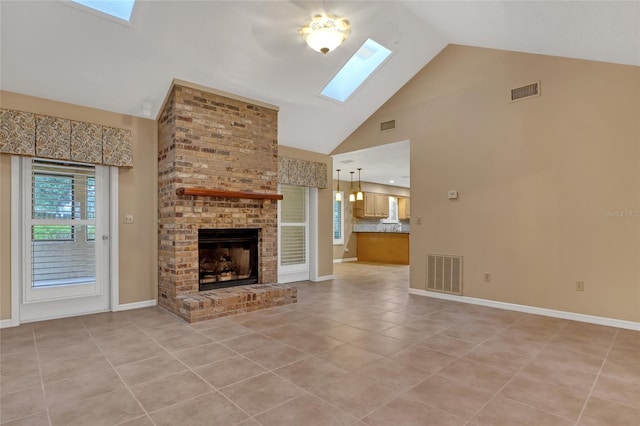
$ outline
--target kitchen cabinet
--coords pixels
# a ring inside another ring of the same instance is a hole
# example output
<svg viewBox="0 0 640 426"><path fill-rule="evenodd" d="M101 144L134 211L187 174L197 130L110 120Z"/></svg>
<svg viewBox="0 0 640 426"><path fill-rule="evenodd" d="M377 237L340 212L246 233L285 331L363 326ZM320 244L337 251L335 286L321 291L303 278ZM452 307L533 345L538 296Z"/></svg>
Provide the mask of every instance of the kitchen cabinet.
<svg viewBox="0 0 640 426"><path fill-rule="evenodd" d="M355 201L353 212L354 216L360 218L387 218L389 215L389 196L384 194L372 193L368 192L364 194L364 199L359 201Z"/></svg>
<svg viewBox="0 0 640 426"><path fill-rule="evenodd" d="M383 232L379 233L371 232L357 232L357 253L358 261L364 261L394 264L399 264L408 265L410 256L409 233L401 233Z"/></svg>
<svg viewBox="0 0 640 426"><path fill-rule="evenodd" d="M409 219L410 217L410 198L408 197L398 197L398 213L399 219Z"/></svg>

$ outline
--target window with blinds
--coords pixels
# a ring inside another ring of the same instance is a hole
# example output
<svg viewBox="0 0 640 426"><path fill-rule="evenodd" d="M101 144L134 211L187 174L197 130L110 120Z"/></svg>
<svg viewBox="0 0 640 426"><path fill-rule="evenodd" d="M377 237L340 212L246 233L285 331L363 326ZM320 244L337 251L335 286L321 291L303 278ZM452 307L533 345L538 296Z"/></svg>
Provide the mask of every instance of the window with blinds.
<svg viewBox="0 0 640 426"><path fill-rule="evenodd" d="M302 265L307 263L307 226L308 222L307 201L307 188L302 186L282 185L280 190L284 197L281 203L280 216L280 265L285 266Z"/></svg>
<svg viewBox="0 0 640 426"><path fill-rule="evenodd" d="M84 283L93 283L95 279L95 238L96 194L95 167L33 159L31 170L31 257L32 287L37 288Z"/></svg>
<svg viewBox="0 0 640 426"><path fill-rule="evenodd" d="M342 200L345 198L343 193L340 201L336 201L336 191L333 191L333 245L339 245L344 244L344 237L343 233L344 223L344 206Z"/></svg>

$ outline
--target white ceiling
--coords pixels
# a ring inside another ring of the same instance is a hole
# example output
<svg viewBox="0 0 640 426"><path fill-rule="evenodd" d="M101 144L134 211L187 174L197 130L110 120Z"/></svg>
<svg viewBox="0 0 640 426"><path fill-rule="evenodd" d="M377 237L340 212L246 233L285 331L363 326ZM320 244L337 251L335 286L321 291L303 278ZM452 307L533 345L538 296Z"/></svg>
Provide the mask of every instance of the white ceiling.
<svg viewBox="0 0 640 426"><path fill-rule="evenodd" d="M345 181L350 181L349 171L355 171L354 180L358 179L358 167L362 168L361 173L361 177L362 181L410 188L410 141L402 141L366 149L339 154L333 156L333 165L335 169L341 169L340 176L340 180ZM337 173L334 169L333 175L334 179L337 179Z"/></svg>
<svg viewBox="0 0 640 426"><path fill-rule="evenodd" d="M469 45L636 65L640 65L640 2L514 1L391 1L137 1L131 25L123 25L69 6L66 1L0 1L0 89L143 117L143 103L151 104L154 119L173 79L184 80L279 106L279 144L328 154L449 43ZM369 36L394 51L393 56L344 106L317 96L321 89ZM351 36L336 51L323 55L312 51L296 33L311 15L323 10L349 18L352 25Z"/></svg>

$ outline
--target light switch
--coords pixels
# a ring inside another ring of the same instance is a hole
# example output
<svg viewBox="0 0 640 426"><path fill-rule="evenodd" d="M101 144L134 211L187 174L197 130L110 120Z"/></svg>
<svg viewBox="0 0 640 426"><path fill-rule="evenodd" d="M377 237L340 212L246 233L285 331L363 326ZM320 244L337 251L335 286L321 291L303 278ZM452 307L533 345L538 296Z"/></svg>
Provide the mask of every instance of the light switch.
<svg viewBox="0 0 640 426"><path fill-rule="evenodd" d="M456 191L451 190L449 191L448 192L448 199L457 199L458 197L458 192Z"/></svg>
<svg viewBox="0 0 640 426"><path fill-rule="evenodd" d="M130 214L126 214L128 215L124 215L123 222L125 224L133 224L134 222L134 216Z"/></svg>

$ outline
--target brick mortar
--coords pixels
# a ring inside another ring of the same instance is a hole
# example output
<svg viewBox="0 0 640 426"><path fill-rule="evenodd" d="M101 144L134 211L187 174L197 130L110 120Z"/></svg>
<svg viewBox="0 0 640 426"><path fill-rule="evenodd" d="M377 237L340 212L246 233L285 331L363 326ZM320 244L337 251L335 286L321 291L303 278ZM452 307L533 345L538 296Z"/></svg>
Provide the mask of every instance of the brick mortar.
<svg viewBox="0 0 640 426"><path fill-rule="evenodd" d="M259 228L259 283L277 283L277 205L275 201L266 200L262 201L205 197L177 196L175 192L178 187L203 188L270 193L277 193L278 158L277 143L277 111L264 107L185 86L174 85L159 120L158 167L159 269L159 305L184 318L180 311L183 307L182 297L198 295L198 268L197 233L200 228ZM199 316L195 313L187 315L192 319Z"/></svg>

